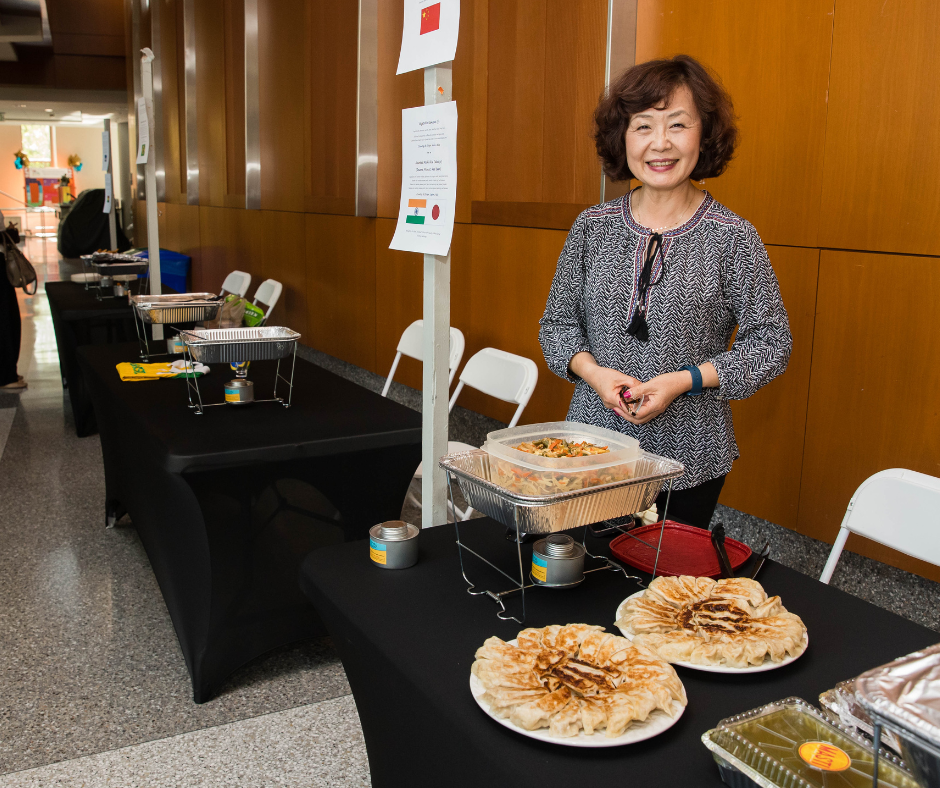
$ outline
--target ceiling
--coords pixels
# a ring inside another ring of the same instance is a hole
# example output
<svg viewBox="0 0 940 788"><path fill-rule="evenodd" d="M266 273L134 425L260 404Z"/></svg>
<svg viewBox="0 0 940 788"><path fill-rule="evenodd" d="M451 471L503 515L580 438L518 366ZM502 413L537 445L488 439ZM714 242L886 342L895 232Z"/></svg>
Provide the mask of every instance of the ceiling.
<svg viewBox="0 0 940 788"><path fill-rule="evenodd" d="M60 125L98 125L106 116L122 122L127 117L127 95L121 91L75 91L44 88L0 87L0 123L9 124L50 123Z"/></svg>
<svg viewBox="0 0 940 788"><path fill-rule="evenodd" d="M0 0L0 61L17 61L18 57L13 44L51 45L52 41L45 0Z"/></svg>

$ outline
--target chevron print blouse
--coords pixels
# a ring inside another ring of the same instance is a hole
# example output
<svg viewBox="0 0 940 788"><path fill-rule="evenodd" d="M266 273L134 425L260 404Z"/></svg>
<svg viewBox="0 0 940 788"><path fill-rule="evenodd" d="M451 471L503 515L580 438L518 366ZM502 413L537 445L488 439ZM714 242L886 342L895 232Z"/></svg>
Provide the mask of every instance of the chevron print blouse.
<svg viewBox="0 0 940 788"><path fill-rule="evenodd" d="M675 481L674 489L686 489L727 473L738 455L729 400L747 398L786 369L792 345L789 323L772 266L755 228L707 195L689 222L663 234L664 266L657 258L648 295L649 342L641 342L625 332L635 308L636 288L650 231L633 221L628 196L583 211L573 225L560 256L538 335L545 358L552 372L577 384L567 418L634 435L645 450L683 462L686 474ZM718 373L720 385L694 397L680 396L661 415L644 425L633 425L605 407L593 389L567 369L571 358L579 351L590 351L598 363L645 381L688 364L698 365L710 360ZM736 325L738 330L733 347L728 347Z"/></svg>

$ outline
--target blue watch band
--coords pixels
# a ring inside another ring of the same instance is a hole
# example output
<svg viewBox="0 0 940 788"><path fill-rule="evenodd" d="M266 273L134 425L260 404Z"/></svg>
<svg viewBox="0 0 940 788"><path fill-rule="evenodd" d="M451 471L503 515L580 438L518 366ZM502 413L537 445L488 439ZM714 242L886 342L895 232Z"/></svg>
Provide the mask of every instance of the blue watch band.
<svg viewBox="0 0 940 788"><path fill-rule="evenodd" d="M689 396L696 396L702 394L703 390L703 380L701 372L697 366L687 365L681 368L682 371L689 371L692 377L692 389L686 393Z"/></svg>

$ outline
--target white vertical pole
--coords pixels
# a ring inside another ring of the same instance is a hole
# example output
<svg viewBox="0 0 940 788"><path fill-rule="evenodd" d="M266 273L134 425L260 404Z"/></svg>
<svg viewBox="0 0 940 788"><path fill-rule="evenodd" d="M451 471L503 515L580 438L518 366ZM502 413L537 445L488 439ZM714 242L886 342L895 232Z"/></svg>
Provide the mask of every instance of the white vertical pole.
<svg viewBox="0 0 940 788"><path fill-rule="evenodd" d="M423 319L424 326L422 436L422 528L445 524L447 520L445 473L438 466L438 459L447 453L448 427L450 297L450 252L445 256L424 254L424 296ZM424 69L425 106L452 101L452 61Z"/></svg>
<svg viewBox="0 0 940 788"><path fill-rule="evenodd" d="M161 272L159 246L157 193L156 186L156 157L154 152L155 130L155 119L152 112L153 102L153 85L152 64L154 57L153 52L146 48L142 50L141 69L142 94L145 100L148 115L150 148L145 166L145 197L147 209L148 252L150 269L150 294L155 295L161 294ZM164 339L162 325L154 324L152 328L154 341Z"/></svg>
<svg viewBox="0 0 940 788"><path fill-rule="evenodd" d="M116 193L113 172L113 154L114 148L112 134L114 127L109 119L104 119L104 129L108 136L108 164L107 173L111 178L111 204L109 214L109 220L110 248L116 251L117 247L116 218Z"/></svg>

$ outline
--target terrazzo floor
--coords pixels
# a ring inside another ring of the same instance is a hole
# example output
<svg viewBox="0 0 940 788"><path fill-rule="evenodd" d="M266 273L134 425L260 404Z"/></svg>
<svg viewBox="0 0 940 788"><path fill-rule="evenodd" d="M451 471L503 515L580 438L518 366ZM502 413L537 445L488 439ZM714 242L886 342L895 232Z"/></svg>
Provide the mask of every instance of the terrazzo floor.
<svg viewBox="0 0 940 788"><path fill-rule="evenodd" d="M102 505L104 488L98 437L77 438L61 383L53 332L44 294L22 301L24 337L20 369L30 383L24 394L0 393L0 664L0 787L57 786L357 786L370 784L367 759L355 707L338 656L327 638L286 648L258 660L234 674L216 699L198 706L191 701L191 685L165 605L133 525L125 518L116 529L104 529ZM850 592L940 631L940 585L845 552L832 583ZM821 571L829 546L721 506L714 519L725 523L730 535L757 547L770 540L772 558L816 577ZM456 407L451 419L451 438L480 446L487 432L505 425ZM307 348L304 356L375 391L384 379ZM395 384L391 397L420 410L420 393ZM402 515L413 522L421 520L417 508L408 503Z"/></svg>

